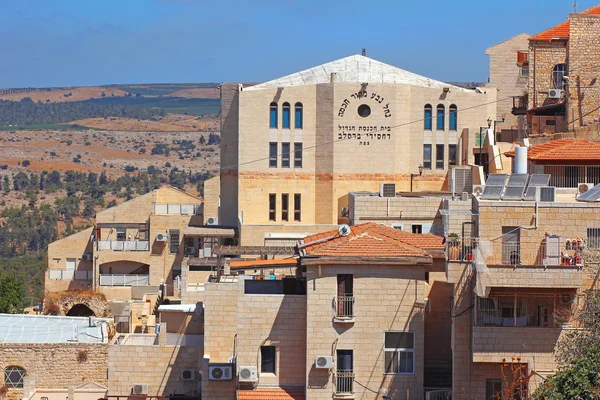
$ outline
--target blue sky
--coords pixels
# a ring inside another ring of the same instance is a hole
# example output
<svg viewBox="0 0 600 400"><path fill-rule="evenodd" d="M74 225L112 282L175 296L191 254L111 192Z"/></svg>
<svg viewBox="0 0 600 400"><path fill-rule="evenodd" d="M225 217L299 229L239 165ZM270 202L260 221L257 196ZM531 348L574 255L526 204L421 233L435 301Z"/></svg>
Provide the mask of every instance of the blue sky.
<svg viewBox="0 0 600 400"><path fill-rule="evenodd" d="M37 87L95 85L115 83L163 83L249 81L265 81L367 49L368 56L413 72L444 81L487 81L488 61L484 51L487 47L522 32L534 34L564 20L572 9L572 0L410 0L109 0L0 0L0 87ZM597 4L591 0L578 0L578 9L583 10Z"/></svg>

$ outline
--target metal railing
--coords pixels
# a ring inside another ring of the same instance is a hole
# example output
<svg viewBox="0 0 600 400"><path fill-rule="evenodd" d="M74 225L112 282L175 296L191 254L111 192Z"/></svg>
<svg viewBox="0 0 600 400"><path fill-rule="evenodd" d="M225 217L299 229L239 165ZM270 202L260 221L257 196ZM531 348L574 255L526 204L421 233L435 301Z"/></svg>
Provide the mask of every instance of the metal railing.
<svg viewBox="0 0 600 400"><path fill-rule="evenodd" d="M122 275L114 274L100 274L100 285L103 286L149 286L149 275L140 275L120 274Z"/></svg>
<svg viewBox="0 0 600 400"><path fill-rule="evenodd" d="M354 318L354 310L355 296L336 296L334 299L334 309L336 318Z"/></svg>
<svg viewBox="0 0 600 400"><path fill-rule="evenodd" d="M350 394L354 393L353 388L353 383L355 375L353 371L349 370L338 370L335 374L335 394Z"/></svg>
<svg viewBox="0 0 600 400"><path fill-rule="evenodd" d="M87 280L91 281L93 276L93 272L84 270L82 271L66 270L62 270L48 269L48 278L51 280Z"/></svg>
<svg viewBox="0 0 600 400"><path fill-rule="evenodd" d="M565 188L577 188L579 183L591 183L595 184L600 183L600 167L596 166L553 165L551 166L544 166L544 174L550 174L551 176L549 186Z"/></svg>
<svg viewBox="0 0 600 400"><path fill-rule="evenodd" d="M149 241L145 240L132 240L128 241L108 240L98 240L97 243L97 250L102 251L102 250L123 251L149 251Z"/></svg>
<svg viewBox="0 0 600 400"><path fill-rule="evenodd" d="M473 261L474 257L475 239L467 239L449 238L446 244L446 256L448 261Z"/></svg>
<svg viewBox="0 0 600 400"><path fill-rule="evenodd" d="M202 205L196 204L187 204L165 203L154 203L153 210L155 215L194 215L201 214L202 209Z"/></svg>
<svg viewBox="0 0 600 400"><path fill-rule="evenodd" d="M425 396L425 400L452 400L452 388L432 387L425 387L424 390Z"/></svg>

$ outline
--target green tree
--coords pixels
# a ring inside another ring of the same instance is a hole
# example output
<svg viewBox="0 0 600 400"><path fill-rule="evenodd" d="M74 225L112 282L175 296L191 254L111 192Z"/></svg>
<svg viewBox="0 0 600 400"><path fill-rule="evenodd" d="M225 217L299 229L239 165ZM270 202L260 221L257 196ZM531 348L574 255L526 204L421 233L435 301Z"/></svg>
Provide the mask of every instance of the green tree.
<svg viewBox="0 0 600 400"><path fill-rule="evenodd" d="M22 281L10 276L2 274L0 277L0 313L17 313L21 311L21 307L24 299L24 287Z"/></svg>

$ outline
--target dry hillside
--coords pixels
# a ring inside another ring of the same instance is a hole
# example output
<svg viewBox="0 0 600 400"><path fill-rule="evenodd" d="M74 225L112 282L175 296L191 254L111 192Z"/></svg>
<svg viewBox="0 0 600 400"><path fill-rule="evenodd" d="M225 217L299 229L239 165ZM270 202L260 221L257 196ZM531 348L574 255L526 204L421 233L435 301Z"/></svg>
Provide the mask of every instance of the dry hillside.
<svg viewBox="0 0 600 400"><path fill-rule="evenodd" d="M121 90L96 87L91 86L89 87L58 88L46 89L36 89L35 91L0 95L0 99L3 100L20 101L21 99L29 97L35 102L39 101L44 102L70 102L88 100L94 98L101 98L103 93L107 96L125 96L127 93Z"/></svg>
<svg viewBox="0 0 600 400"><path fill-rule="evenodd" d="M110 118L90 118L70 122L69 124L76 124L91 128L120 131L159 131L163 132L174 131L217 131L219 122L216 118L206 118L200 119L194 116L189 116L177 114L169 114L159 120L142 120L126 118L108 117Z"/></svg>

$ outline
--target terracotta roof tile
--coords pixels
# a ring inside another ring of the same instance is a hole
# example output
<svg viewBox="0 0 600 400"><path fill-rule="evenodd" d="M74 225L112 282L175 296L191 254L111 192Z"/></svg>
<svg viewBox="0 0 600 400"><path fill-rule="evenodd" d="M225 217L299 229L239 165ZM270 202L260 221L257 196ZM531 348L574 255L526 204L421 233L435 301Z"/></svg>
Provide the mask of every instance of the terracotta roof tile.
<svg viewBox="0 0 600 400"><path fill-rule="evenodd" d="M261 260L235 261L231 261L229 264L231 269L240 269L258 267L284 266L288 265L293 266L297 264L297 259L292 258L288 259Z"/></svg>
<svg viewBox="0 0 600 400"><path fill-rule="evenodd" d="M238 389L238 400L305 400L304 388L257 388L255 389Z"/></svg>
<svg viewBox="0 0 600 400"><path fill-rule="evenodd" d="M429 256L426 250L434 250L443 249L443 239L439 236L428 234L419 235L402 231L372 222L351 226L351 233L347 236L338 236L338 231L331 231L310 236L304 239L304 244L332 237L332 239L311 245L304 249L309 256L331 256L342 257L363 256L383 258L411 256Z"/></svg>
<svg viewBox="0 0 600 400"><path fill-rule="evenodd" d="M537 34L531 37L530 40L535 41L549 41L553 39L558 38L564 39L569 38L570 32L570 24L568 20ZM600 15L600 4L595 6L581 12L581 14L596 15Z"/></svg>
<svg viewBox="0 0 600 400"><path fill-rule="evenodd" d="M528 151L528 159L535 161L580 161L600 162L600 143L586 140L560 139L543 144L531 147ZM508 157L515 157L515 150L504 153Z"/></svg>

